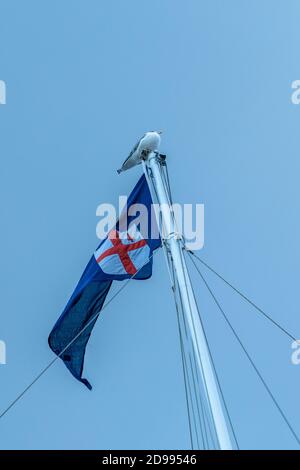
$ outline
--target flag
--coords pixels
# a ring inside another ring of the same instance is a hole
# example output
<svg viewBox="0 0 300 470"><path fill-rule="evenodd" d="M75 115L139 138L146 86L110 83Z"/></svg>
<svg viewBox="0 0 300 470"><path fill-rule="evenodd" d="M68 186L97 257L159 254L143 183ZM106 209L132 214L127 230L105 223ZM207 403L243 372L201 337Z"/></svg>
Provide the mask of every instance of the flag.
<svg viewBox="0 0 300 470"><path fill-rule="evenodd" d="M153 209L151 196L145 176L143 175L138 182L129 197L126 205L116 225L102 241L92 256L63 312L51 331L48 340L49 346L56 355L60 357L74 377L91 389L91 385L88 380L82 377L86 347L91 333L102 308L113 281L117 280L121 281L130 278L142 280L147 279L152 275L152 254L161 244L155 220L155 214Z"/></svg>

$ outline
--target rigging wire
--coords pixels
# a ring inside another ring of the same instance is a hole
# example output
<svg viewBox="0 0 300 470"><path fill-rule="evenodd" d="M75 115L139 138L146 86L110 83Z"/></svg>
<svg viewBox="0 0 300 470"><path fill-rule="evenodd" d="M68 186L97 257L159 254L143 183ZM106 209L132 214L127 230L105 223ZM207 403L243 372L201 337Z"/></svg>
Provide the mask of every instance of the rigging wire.
<svg viewBox="0 0 300 470"><path fill-rule="evenodd" d="M176 285L176 279L174 267L171 256L168 252L167 244L163 241L164 254L167 262L168 270L170 276L172 288L174 296L179 332L181 352L183 361L185 388L188 389L190 400L188 400L188 396L186 396L189 416L193 418L193 427L195 431L198 448L199 448L198 427L200 427L201 436L204 450L208 446L207 433L206 431L205 420L201 422L198 399L199 397L201 401L201 395L199 396L195 387L195 383L191 360L190 353L186 351L184 344L180 318L180 311L184 323L186 339L189 343L189 339L186 327L182 301L179 290ZM155 185L155 181L151 178L152 183L156 198L158 200L157 190ZM198 423L197 421L194 408L194 401L196 401L197 412L198 416ZM168 187L166 192L169 197L169 203L172 203ZM178 291L181 309L179 309L177 295ZM192 430L191 422L189 422L189 426L191 433ZM162 221L160 218L160 225L162 228ZM191 368L187 366L189 361ZM174 214L171 214L172 218L174 219ZM190 370L192 373L192 380L191 377ZM192 432L191 436L191 440L193 435ZM186 357L188 354L189 358ZM202 410L202 403L201 408Z"/></svg>
<svg viewBox="0 0 300 470"><path fill-rule="evenodd" d="M204 426L206 430L206 422L208 427L213 449L219 449L219 442L217 436L216 430L214 425L214 421L208 392L207 385L203 369L202 359L200 355L198 343L196 338L196 343L198 354L199 362L198 366L197 364L194 345L191 342L190 334L188 333L189 329L187 328L186 319L184 313L182 314L186 338L189 340L189 346L192 351L193 357L194 367L197 372L197 376L199 381L199 370L201 375L202 381L201 387L199 386L199 394L196 389L195 392L196 400L200 394L200 401L201 399L201 392L205 398L205 404L206 404L204 413L207 421L204 420ZM184 312L183 303L180 291L179 290L179 295L182 312ZM194 335L195 331L194 322L193 321L194 333ZM209 448L208 439L207 444Z"/></svg>
<svg viewBox="0 0 300 470"><path fill-rule="evenodd" d="M199 410L198 399L199 397L202 418L205 435L206 445L209 449L209 442L207 430L208 429L212 445L217 449L219 445L215 428L212 430L211 423L215 421L213 421L212 412L208 398L208 393L203 372L201 370L202 380L205 387L203 391L207 401L209 407L209 411L205 406L202 400L201 392L200 392L201 388L199 376L199 367L197 367L194 347L192 347L193 362L197 381L198 388L200 393L195 392L195 394L197 401L197 406ZM160 171L162 176L162 181L171 206L171 216L178 236L180 233L178 229L177 222L173 208L173 200L169 176L168 166L166 162L164 162L161 167ZM186 324L186 320L184 315L182 315L186 334L188 336ZM192 362L190 356L191 369L194 381L194 372ZM183 313L183 308L181 296L180 296L182 311ZM200 425L201 424L201 420L199 416Z"/></svg>
<svg viewBox="0 0 300 470"><path fill-rule="evenodd" d="M197 309L199 320L201 324L204 336L206 342L209 355L212 365L215 376L225 410L226 414L232 433L237 449L239 449L239 446L234 427L225 398L225 397L218 374L214 360L206 333L202 319L200 313L192 283L189 284L191 284L191 288L195 299ZM184 261L185 261L184 252L184 246L181 255ZM207 395L208 397L208 391L206 388ZM184 276L186 276L185 270L184 272ZM212 414L212 411L210 407L211 412Z"/></svg>
<svg viewBox="0 0 300 470"><path fill-rule="evenodd" d="M192 371L190 352L185 350L187 349L184 346L183 335L180 318L180 311L182 317L185 330L185 336L187 340L189 340L185 323L184 312L180 292L177 288L175 281L174 267L171 262L173 276L174 280L174 294L175 302L179 332L181 348L185 365L186 376L190 392L190 401L193 412L194 426L197 437L197 422L196 417L194 412L193 401L193 396L196 403L198 413L198 417L200 428L202 440L204 451L206 447L206 443L205 439L206 433L205 422L203 419L203 427L202 425L199 410L198 399L198 394L196 389L194 379L193 382L193 390L194 394L192 395L192 391L191 380L187 363L187 354L189 357L189 361ZM179 296L180 304L180 310L179 308L177 298L177 291ZM199 447L199 441L198 443L198 449ZM204 431L202 430L204 426Z"/></svg>
<svg viewBox="0 0 300 470"><path fill-rule="evenodd" d="M201 422L198 399L201 398L201 394L197 393L194 372L191 357L189 351L189 360L195 399L197 407L199 422L201 429L203 443L203 447L205 447L205 441L208 448L208 441L206 429L206 423L204 417ZM201 372L205 395L207 404L209 408L210 416L206 416L213 445L217 446L212 436L212 432L210 424L214 424L211 406L208 396L207 386L204 374L202 368L201 356L199 356L200 362ZM167 165L165 164L160 171L162 178L163 185L169 200L169 204L172 205L172 198ZM238 444L228 410L217 374L216 370L210 350L209 351L210 357L213 364L214 372L217 379L219 389L220 389L223 402L235 441L238 449ZM150 177L156 198L158 199L156 187L151 174L148 172L148 168L144 164L144 169L146 169L146 176ZM179 295L181 303L181 309L186 335L187 337L187 329L185 323L185 317L180 292L179 290ZM170 263L173 271L173 278L175 279L173 262L172 263L167 254L166 256L168 260L168 269L170 274ZM179 311L175 291L174 294L177 313L177 317L179 315ZM171 215L175 227L177 225L174 214L171 208ZM196 373L199 371L196 366L195 353L193 347L191 348L195 357L194 358ZM180 335L182 335L180 328L181 328L179 317L178 318L178 322ZM184 263L184 254L182 250L181 253L182 260ZM188 378L188 385L191 387L189 375ZM199 354L199 346L196 338L197 348ZM201 423L203 423L205 434L203 432ZM193 418L195 420L194 410L192 410ZM187 273L184 272L185 283ZM199 311L197 305L198 314L201 322ZM195 326L193 321L193 328L195 333ZM173 281L172 283L175 289L175 282ZM197 376L198 386L199 384L199 377ZM203 413L202 402L200 406ZM187 371L187 367L185 363L185 368ZM204 331L205 338L207 342L206 336ZM193 405L192 399L191 404L193 408ZM214 427L214 435L216 431ZM218 442L217 449L219 444Z"/></svg>
<svg viewBox="0 0 300 470"><path fill-rule="evenodd" d="M172 204L173 204L173 200L171 190L169 175L168 167L166 163L165 168L166 178L167 182L167 186L170 199Z"/></svg>
<svg viewBox="0 0 300 470"><path fill-rule="evenodd" d="M192 414L195 423L194 412L195 411L190 409L190 403L192 404L192 397L186 363L182 334L180 323L179 314L179 310L177 302L175 281L174 268L169 256L165 242L163 240L162 244L163 250L167 265L169 275L171 283L172 292L174 296L177 318L179 333L180 346L182 363L184 382L185 394L187 410L189 430L190 439L191 443L191 449L194 450L194 445L192 427L192 421L191 416ZM172 272L171 274L170 264L172 267ZM197 442L198 444L198 437L196 433ZM189 400L189 394L190 396L190 402Z"/></svg>
<svg viewBox="0 0 300 470"><path fill-rule="evenodd" d="M78 338L86 329L91 324L96 320L100 314L121 292L138 273L153 257L157 253L154 251L147 261L129 278L124 283L117 291L106 303L100 311L95 313L86 324L75 336L51 362L33 379L30 383L4 410L0 415L0 419L4 417L8 412L26 393L51 367Z"/></svg>
<svg viewBox="0 0 300 470"><path fill-rule="evenodd" d="M290 338L295 341L297 340L295 336L290 333L269 315L259 307L250 299L238 289L234 286L228 281L220 274L210 266L203 260L193 252L190 250L186 249L187 253L191 254L191 255L204 265L207 268L212 272L239 295L253 307L278 328ZM196 269L198 270L198 267L194 264Z"/></svg>
<svg viewBox="0 0 300 470"><path fill-rule="evenodd" d="M165 162L163 166L161 168L161 172L163 179L164 185L166 189L166 191L169 197L170 204L173 205L173 200L172 196L170 183L167 163Z"/></svg>
<svg viewBox="0 0 300 470"><path fill-rule="evenodd" d="M200 314L193 287L191 282L191 287L195 300L198 315L206 343L210 359L218 386L228 421L231 428L232 434L234 438L237 449L239 449L238 441L237 440L233 425L229 412L225 399L225 398L218 375L217 371L212 354L210 348L207 336L205 331L203 322ZM203 371L203 367L202 369L202 374L204 382L207 401L209 406L210 416L212 416L212 422L214 422L212 409L211 404L209 398L209 394L205 377ZM181 256L184 264L185 260L184 255L184 246L182 247ZM199 349L198 342L196 341L199 356L202 367L201 355ZM186 276L189 275L183 270L184 274L185 282L187 284ZM194 332L195 330L194 321L193 320ZM214 428L216 435L216 429Z"/></svg>
<svg viewBox="0 0 300 470"><path fill-rule="evenodd" d="M182 364L184 383L185 396L187 411L189 434L190 438L191 448L193 451L195 448L193 432L193 428L194 426L198 448L199 447L199 443L194 410L192 399L192 394L190 381L186 362L184 346L179 315L179 307L177 302L174 267L170 259L167 246L164 240L162 238L162 246L164 255L166 262L172 290L174 296L176 311L179 334L180 347ZM158 196L156 186L148 167L142 162L149 189L151 194L152 200L158 200ZM159 220L157 212L156 214L158 226L162 228L161 211ZM172 266L172 272L170 271Z"/></svg>
<svg viewBox="0 0 300 470"><path fill-rule="evenodd" d="M192 391L192 387L190 379L188 370L187 359L185 353L184 344L182 338L180 334L181 348L183 352L183 358L184 370L186 377L186 381L189 393L190 400L189 401L191 412L193 419L192 423L193 421L193 427L194 427L197 444L196 450L200 448L197 421L195 412L193 396ZM203 441L203 435L202 430L200 425L201 436ZM193 451L196 447L192 447ZM180 326L179 326L179 330L181 333ZM179 321L179 325L180 325L180 320Z"/></svg>
<svg viewBox="0 0 300 470"><path fill-rule="evenodd" d="M192 430L192 426L190 408L188 394L188 389L189 387L187 381L187 376L186 363L184 355L184 349L183 345L181 327L180 329L179 315L178 311L176 308L178 326L179 332L180 347L181 353L181 357L183 370L184 380L185 393L187 410L188 416L189 432L191 444L191 449L194 450L193 434Z"/></svg>
<svg viewBox="0 0 300 470"><path fill-rule="evenodd" d="M208 411L210 416L206 416L211 437L213 445L218 449L219 443L217 444L217 448L212 435L214 434L217 439L215 427L213 433L211 428L210 423L214 423L212 411L208 393L206 381L204 376L202 363L197 338L196 342L200 361L201 371L206 399L209 409ZM213 367L214 371L221 394L223 402L228 419L237 448L239 448L238 443L228 409L225 400L224 396L210 349L209 350L209 346L197 304L196 303L199 317L204 333ZM168 196L170 205L173 204L170 184L167 164L165 162L162 168L161 167L161 172L164 188ZM174 225L177 230L177 222L173 210L171 210ZM194 348L192 347L196 372L197 374L198 370L196 365L196 361ZM199 393L195 392L197 401L198 413L199 413L198 397ZM192 377L194 382L194 373L191 362ZM184 264L184 254L182 250L181 255ZM184 272L185 283L187 283L186 276L185 269ZM194 332L195 334L195 326L193 320L192 320ZM185 323L185 317L183 314L183 320ZM206 431L206 429L204 419L204 427ZM201 424L201 421L199 416L199 420ZM185 324L185 330L187 330ZM181 304L182 306L182 299ZM182 310L183 312L183 305ZM201 394L200 399L201 401Z"/></svg>
<svg viewBox="0 0 300 470"><path fill-rule="evenodd" d="M261 373L255 364L252 358L245 347L240 338L224 311L215 295L201 272L198 268L197 270L201 277L205 285L217 306L219 310L223 316L227 324L244 352L246 356L262 383L274 404L277 409L291 432L300 447L300 439L285 414L266 382ZM190 257L195 267L196 266L192 257Z"/></svg>

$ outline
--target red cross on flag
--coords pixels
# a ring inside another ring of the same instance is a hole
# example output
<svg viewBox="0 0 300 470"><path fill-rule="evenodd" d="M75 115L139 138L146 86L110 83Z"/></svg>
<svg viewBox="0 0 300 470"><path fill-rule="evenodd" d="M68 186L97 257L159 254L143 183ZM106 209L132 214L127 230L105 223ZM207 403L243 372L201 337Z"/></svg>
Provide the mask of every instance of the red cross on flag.
<svg viewBox="0 0 300 470"><path fill-rule="evenodd" d="M96 251L94 254L96 260L103 272L110 275L122 275L127 274L134 275L140 267L141 267L146 263L149 258L150 253L150 249L147 243L135 225L133 225L125 232L119 232L115 229L110 232L107 238Z"/></svg>

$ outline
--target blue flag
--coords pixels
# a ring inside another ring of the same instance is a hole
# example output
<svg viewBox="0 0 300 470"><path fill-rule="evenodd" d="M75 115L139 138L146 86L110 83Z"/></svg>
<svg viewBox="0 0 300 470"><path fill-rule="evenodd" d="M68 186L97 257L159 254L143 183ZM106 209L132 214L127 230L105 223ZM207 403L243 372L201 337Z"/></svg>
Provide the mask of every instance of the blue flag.
<svg viewBox="0 0 300 470"><path fill-rule="evenodd" d="M153 209L151 196L144 174L140 179L129 197L126 205L117 224L100 244L92 256L71 297L60 317L50 333L48 341L53 352L61 358L74 377L91 389L90 383L82 377L86 347L93 328L103 306L113 280L122 280L130 278L143 280L149 278L152 274L152 257L153 251L162 245L159 237Z"/></svg>

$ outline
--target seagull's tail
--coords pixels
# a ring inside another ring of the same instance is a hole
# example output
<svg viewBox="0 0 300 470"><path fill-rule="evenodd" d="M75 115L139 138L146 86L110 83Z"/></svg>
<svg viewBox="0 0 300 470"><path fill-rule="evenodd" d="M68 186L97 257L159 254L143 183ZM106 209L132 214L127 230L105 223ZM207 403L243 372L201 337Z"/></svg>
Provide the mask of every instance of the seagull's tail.
<svg viewBox="0 0 300 470"><path fill-rule="evenodd" d="M119 175L122 171L123 173L123 169L121 168L117 170L117 172Z"/></svg>

